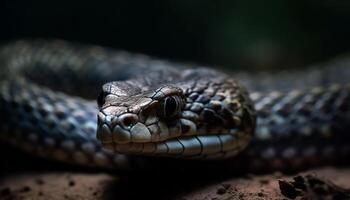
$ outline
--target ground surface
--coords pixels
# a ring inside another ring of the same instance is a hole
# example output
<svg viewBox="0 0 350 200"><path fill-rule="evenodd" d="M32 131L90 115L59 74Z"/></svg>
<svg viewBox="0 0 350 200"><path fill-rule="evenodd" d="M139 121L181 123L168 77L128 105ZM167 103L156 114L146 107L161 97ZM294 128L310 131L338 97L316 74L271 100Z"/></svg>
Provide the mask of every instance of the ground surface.
<svg viewBox="0 0 350 200"><path fill-rule="evenodd" d="M303 199L310 199L317 195L322 194L339 199L350 199L350 167L323 167L286 175L279 172L269 174L255 175L244 173L226 175L225 171L216 170L197 173L193 169L187 170L168 171L126 172L106 172L99 170L92 171L80 168L71 168L32 157L26 157L6 148L7 153L2 156L0 168L0 199L71 199L178 199L182 200L197 199L218 200L241 199L286 199L290 198ZM298 175L305 177L312 175L312 180L305 184L297 178L293 180ZM311 185L312 189L311 193L305 185ZM0 154L5 150L0 147Z"/></svg>
<svg viewBox="0 0 350 200"><path fill-rule="evenodd" d="M170 194L166 197L166 187L158 182L152 188L153 181L150 180L149 185L143 186L151 190L146 190L139 184L125 181L117 176L101 173L92 174L82 173L60 172L48 172L42 173L22 172L24 173L11 175L1 181L0 188L0 198L3 199L126 199L137 198L142 196L147 199L150 197L153 199L209 199L215 200L226 199L286 199L287 196L281 194L281 190L279 185L279 181L284 180L291 180L291 177L276 173L272 175L252 176L241 178L231 178L199 187L183 189L179 184L177 189L169 188ZM330 180L337 185L344 188L349 188L350 182L350 169L322 168L305 172L304 173L311 174L315 174L322 179ZM157 195L158 190L164 190ZM140 181L146 184L144 180ZM162 184L167 184L166 181Z"/></svg>
<svg viewBox="0 0 350 200"><path fill-rule="evenodd" d="M132 178L133 183L125 177L121 178L119 176L102 173L51 172L46 172L42 173L34 172L22 172L19 174L12 174L3 179L0 184L0 199L138 199L141 197L155 199L206 199L210 200L247 199L285 199L288 197L293 197L294 193L282 195L279 181L290 181L292 177L276 173L269 175L239 177L229 178L211 183L183 188L181 184L175 185L159 178L155 180L139 180ZM350 188L350 169L321 168L309 171L303 173L316 175L324 180L329 180L343 188Z"/></svg>

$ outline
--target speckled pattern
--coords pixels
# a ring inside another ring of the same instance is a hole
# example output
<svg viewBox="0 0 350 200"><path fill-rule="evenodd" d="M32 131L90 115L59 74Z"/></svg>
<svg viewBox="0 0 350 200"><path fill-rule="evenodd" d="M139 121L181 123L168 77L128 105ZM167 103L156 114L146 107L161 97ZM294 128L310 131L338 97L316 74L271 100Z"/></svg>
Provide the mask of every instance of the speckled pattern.
<svg viewBox="0 0 350 200"><path fill-rule="evenodd" d="M350 118L350 87L344 77L350 72L345 61L339 66L334 64L312 72L321 72L309 79L309 75L299 76L299 80L313 82L305 87L297 87L300 83L294 85L290 78L284 86L280 75L275 78L268 76L272 81L266 84L266 78L260 79L254 75L238 74L232 76L206 68L174 64L144 56L92 46L72 45L62 41L19 41L6 46L1 51L0 62L4 67L0 74L3 80L0 86L1 139L27 151L47 158L86 165L127 169L148 159L124 154L153 155L187 158L206 159L229 158L244 150L237 158L249 161L249 167L282 167L291 164L300 165L336 160L350 155L350 136L346 132ZM176 97L176 102L181 105L177 114L169 118L158 114L168 96ZM99 108L94 102L74 96L95 97L102 86L105 100ZM124 126L125 119L134 121L132 125ZM253 140L246 148L254 129L256 130ZM244 77L240 84L231 78L236 77L240 80ZM336 79L334 73L345 72ZM242 84L248 87L248 93L242 88ZM98 136L106 150L96 138L96 131ZM254 107L258 113L255 121Z"/></svg>
<svg viewBox="0 0 350 200"><path fill-rule="evenodd" d="M307 90L309 92L295 90L290 92L283 93L274 91L264 95L261 93L251 93L251 96L255 103L255 107L258 113L257 126L255 137L245 153L250 159L254 160L258 168L265 165L272 166L279 168L283 166L294 167L299 167L307 164L312 165L324 162L332 162L341 159L345 159L349 156L350 148L349 144L350 140L350 134L348 134L350 117L349 111L350 99L350 85L341 85L335 84L330 86L321 88L319 87Z"/></svg>

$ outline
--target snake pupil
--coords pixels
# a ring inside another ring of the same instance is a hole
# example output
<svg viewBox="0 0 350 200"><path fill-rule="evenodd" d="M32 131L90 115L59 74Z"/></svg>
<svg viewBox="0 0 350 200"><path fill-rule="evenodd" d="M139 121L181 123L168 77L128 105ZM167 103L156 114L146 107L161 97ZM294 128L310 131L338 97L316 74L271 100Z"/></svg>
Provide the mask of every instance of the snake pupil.
<svg viewBox="0 0 350 200"><path fill-rule="evenodd" d="M175 115L177 110L178 110L178 103L175 98L176 97L169 96L171 97L166 97L164 105L164 113L166 117L171 117Z"/></svg>

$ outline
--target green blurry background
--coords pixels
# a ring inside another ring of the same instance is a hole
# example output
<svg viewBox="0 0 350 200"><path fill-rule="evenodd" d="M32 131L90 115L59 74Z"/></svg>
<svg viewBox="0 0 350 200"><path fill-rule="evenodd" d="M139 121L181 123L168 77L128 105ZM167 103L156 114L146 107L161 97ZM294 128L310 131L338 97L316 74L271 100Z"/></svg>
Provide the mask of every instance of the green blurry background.
<svg viewBox="0 0 350 200"><path fill-rule="evenodd" d="M103 45L151 55L172 60L196 62L202 64L220 66L236 69L249 69L295 67L299 67L326 60L333 56L350 52L350 1L312 0L299 1L291 0L283 1L279 0L217 1L202 0L198 1L116 1L109 3L98 1L74 1L66 2L5 0L0 3L1 22L0 41L4 42L19 38L56 37L69 40Z"/></svg>

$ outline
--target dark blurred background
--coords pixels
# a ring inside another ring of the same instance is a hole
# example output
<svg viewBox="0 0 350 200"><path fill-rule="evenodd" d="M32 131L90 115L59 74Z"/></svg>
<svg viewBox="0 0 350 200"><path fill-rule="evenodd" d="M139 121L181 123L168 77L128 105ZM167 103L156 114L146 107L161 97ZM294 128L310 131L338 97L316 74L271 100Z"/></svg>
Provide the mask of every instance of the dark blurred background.
<svg viewBox="0 0 350 200"><path fill-rule="evenodd" d="M276 0L263 1L259 0L221 1L198 0L194 1L113 1L109 3L98 1L72 1L68 2L3 0L0 4L1 21L0 32L0 42L21 38L59 38L86 43L90 43L143 53L171 60L196 62L201 64L216 65L238 69L296 67L323 61L337 55L346 53L350 51L350 2L345 0L308 0L302 1L288 0L284 1Z"/></svg>

